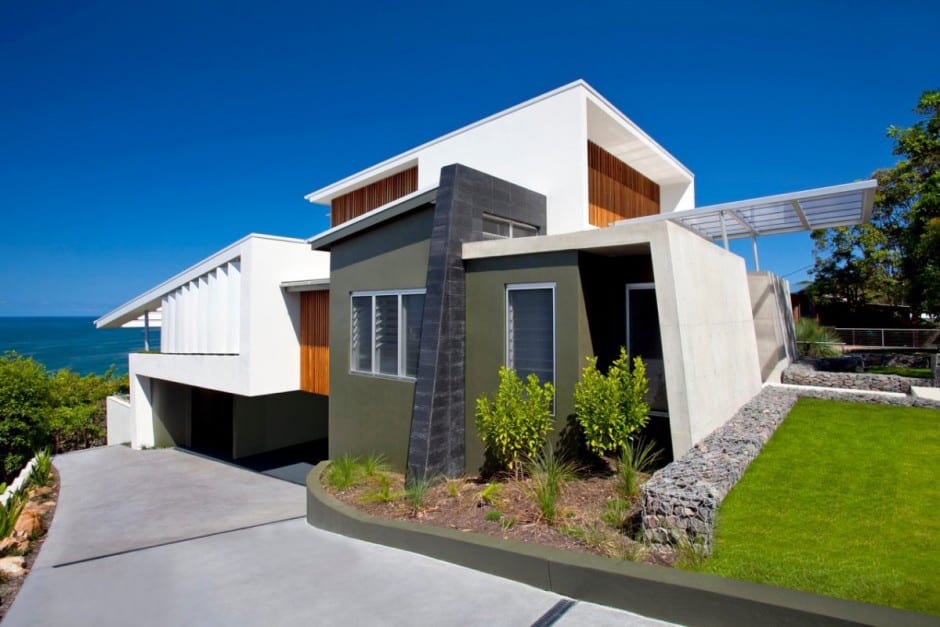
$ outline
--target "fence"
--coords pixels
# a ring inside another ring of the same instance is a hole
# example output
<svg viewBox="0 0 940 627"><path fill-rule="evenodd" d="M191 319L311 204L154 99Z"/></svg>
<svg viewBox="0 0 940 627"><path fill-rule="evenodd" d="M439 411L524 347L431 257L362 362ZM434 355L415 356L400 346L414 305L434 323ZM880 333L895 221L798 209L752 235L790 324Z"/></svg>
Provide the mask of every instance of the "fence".
<svg viewBox="0 0 940 627"><path fill-rule="evenodd" d="M898 329L876 328L834 328L835 332L840 336L845 344L852 346L864 346L869 347L892 348L937 349L940 342L940 329Z"/></svg>

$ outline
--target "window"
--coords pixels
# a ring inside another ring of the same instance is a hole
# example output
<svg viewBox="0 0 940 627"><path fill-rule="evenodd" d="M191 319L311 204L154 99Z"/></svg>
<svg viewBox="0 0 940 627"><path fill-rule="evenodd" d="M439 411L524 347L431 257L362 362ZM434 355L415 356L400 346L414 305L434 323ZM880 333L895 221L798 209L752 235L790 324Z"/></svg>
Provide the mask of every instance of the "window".
<svg viewBox="0 0 940 627"><path fill-rule="evenodd" d="M543 383L547 382L554 383L555 340L554 283L529 284L506 285L507 327L507 347L506 362L508 367L515 370L523 380L531 373L536 374Z"/></svg>
<svg viewBox="0 0 940 627"><path fill-rule="evenodd" d="M513 238L534 236L538 234L537 227L524 223L488 214L483 214L483 235L484 239L496 239Z"/></svg>
<svg viewBox="0 0 940 627"><path fill-rule="evenodd" d="M350 365L353 372L408 378L416 378L425 290L401 290L399 291L363 292L352 293L351 304Z"/></svg>

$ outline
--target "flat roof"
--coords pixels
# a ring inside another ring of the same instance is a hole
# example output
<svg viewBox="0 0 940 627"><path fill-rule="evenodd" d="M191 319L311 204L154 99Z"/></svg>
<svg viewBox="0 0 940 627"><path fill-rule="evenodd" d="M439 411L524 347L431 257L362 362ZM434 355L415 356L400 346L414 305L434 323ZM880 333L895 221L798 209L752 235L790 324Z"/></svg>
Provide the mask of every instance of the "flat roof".
<svg viewBox="0 0 940 627"><path fill-rule="evenodd" d="M710 240L746 238L860 224L870 220L877 181L870 179L864 181L768 196L619 221L615 224L626 226L649 222L672 221Z"/></svg>

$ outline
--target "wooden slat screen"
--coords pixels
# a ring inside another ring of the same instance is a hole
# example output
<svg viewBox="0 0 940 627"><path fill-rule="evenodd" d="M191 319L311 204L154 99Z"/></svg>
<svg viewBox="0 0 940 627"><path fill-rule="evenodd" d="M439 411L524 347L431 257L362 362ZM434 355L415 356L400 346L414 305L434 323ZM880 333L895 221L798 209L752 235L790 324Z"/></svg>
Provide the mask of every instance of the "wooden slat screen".
<svg viewBox="0 0 940 627"><path fill-rule="evenodd" d="M329 395L329 290L301 292L301 349L300 388L308 392L325 395Z"/></svg>
<svg viewBox="0 0 940 627"><path fill-rule="evenodd" d="M418 176L417 165L413 167L385 178L333 199L331 203L331 226L335 226L365 213L371 210L400 198L417 190Z"/></svg>
<svg viewBox="0 0 940 627"><path fill-rule="evenodd" d="M660 186L641 174L611 154L592 142L588 142L589 180L589 223L596 226L607 226L618 220L657 214L660 213Z"/></svg>

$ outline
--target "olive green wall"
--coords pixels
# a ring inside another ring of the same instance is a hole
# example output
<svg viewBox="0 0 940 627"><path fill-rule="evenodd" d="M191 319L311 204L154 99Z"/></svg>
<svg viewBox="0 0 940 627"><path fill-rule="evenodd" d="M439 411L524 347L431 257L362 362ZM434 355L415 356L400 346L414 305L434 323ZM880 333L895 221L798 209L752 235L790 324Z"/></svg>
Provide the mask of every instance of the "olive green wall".
<svg viewBox="0 0 940 627"><path fill-rule="evenodd" d="M344 454L363 455L378 452L384 453L395 470L403 470L406 464L415 382L350 373L350 298L352 292L368 290L391 290L424 288L426 283L433 208L428 206L338 243L331 248L329 454L334 459Z"/></svg>
<svg viewBox="0 0 940 627"><path fill-rule="evenodd" d="M154 445L158 447L173 446L191 446L191 386L158 379L151 379L151 395L154 429Z"/></svg>
<svg viewBox="0 0 940 627"><path fill-rule="evenodd" d="M327 437L329 399L325 396L299 391L253 397L233 396L233 458L238 458L300 444Z"/></svg>
<svg viewBox="0 0 940 627"><path fill-rule="evenodd" d="M498 387L498 370L505 363L506 341L506 302L505 289L507 284L530 283L555 283L555 376L556 396L554 437L565 427L568 417L574 413L573 391L586 357L591 355L591 342L580 279L577 252L560 252L474 260L466 262L466 321L466 401L466 466L469 473L477 472L483 461L483 448L475 427L475 401L481 394L491 395Z"/></svg>

